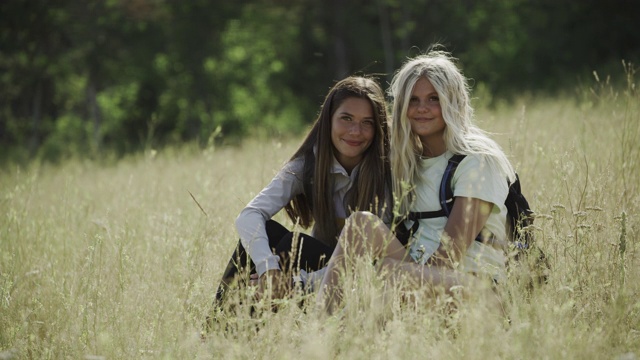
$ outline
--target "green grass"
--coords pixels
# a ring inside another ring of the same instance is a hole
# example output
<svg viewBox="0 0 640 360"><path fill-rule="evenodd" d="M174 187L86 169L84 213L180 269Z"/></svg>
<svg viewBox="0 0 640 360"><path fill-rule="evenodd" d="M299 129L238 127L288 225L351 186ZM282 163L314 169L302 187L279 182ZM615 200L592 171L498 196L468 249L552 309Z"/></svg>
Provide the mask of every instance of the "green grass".
<svg viewBox="0 0 640 360"><path fill-rule="evenodd" d="M492 132L511 157L521 177L524 190L537 213L536 234L553 267L549 282L529 295L519 273L514 273L504 285L504 299L512 322L509 326L487 310L484 301L466 301L455 314L448 314L447 298L434 302L418 297L414 303L402 303L395 288L388 288L370 268L362 265L348 282L343 320L321 319L313 309L305 312L286 300L278 313L266 312L258 319L248 317L245 306L225 331L215 327L204 341L199 338L202 324L210 309L216 286L237 239L233 223L240 210L268 182L301 140L247 142L238 148L216 148L204 152L187 147L132 157L110 165L73 159L56 166L33 164L26 168L4 168L0 174L0 359L97 358L111 359L266 358L456 359L461 358L582 358L636 359L640 354L640 264L639 258L640 100L634 88L616 92L601 86L578 102L566 99L524 99L515 105L477 111L482 126ZM289 224L280 213L277 219Z"/></svg>

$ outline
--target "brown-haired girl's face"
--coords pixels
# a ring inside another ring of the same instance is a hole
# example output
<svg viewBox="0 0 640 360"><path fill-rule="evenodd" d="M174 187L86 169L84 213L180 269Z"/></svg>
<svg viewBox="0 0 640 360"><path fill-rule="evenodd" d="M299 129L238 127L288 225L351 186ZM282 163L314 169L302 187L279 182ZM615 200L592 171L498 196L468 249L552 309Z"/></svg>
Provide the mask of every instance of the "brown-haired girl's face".
<svg viewBox="0 0 640 360"><path fill-rule="evenodd" d="M373 109L370 102L366 99L355 97L350 97L345 99L332 115L331 132L331 138L334 148L334 154L339 163L349 172L362 160L365 152L371 144L375 136L375 119Z"/></svg>

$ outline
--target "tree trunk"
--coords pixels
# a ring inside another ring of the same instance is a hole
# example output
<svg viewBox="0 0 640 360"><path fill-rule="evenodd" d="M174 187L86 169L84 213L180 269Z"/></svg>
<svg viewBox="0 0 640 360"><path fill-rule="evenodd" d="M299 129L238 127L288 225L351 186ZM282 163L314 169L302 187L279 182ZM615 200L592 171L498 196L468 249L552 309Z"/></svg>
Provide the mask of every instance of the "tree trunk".
<svg viewBox="0 0 640 360"><path fill-rule="evenodd" d="M407 23L411 18L410 10L406 2L401 2L402 16L402 23ZM400 39L400 43L402 51L408 51L410 45L409 36L408 32L404 31L402 38Z"/></svg>
<svg viewBox="0 0 640 360"><path fill-rule="evenodd" d="M335 61L335 71L336 79L341 79L350 74L350 69L347 52L346 41L344 37L345 33L345 27L344 25L345 21L344 17L346 14L346 9L344 9L344 4L342 0L334 0L333 3L333 27L332 25L333 33L332 32Z"/></svg>
<svg viewBox="0 0 640 360"><path fill-rule="evenodd" d="M38 81L34 92L33 103L32 107L31 130L31 134L28 147L29 149L29 155L34 156L40 145L40 137L39 135L41 130L40 127L42 116L42 108L43 86L41 81Z"/></svg>
<svg viewBox="0 0 640 360"><path fill-rule="evenodd" d="M90 79L86 91L88 111L93 124L93 136L92 147L94 151L99 152L101 148L101 110L99 105L97 101L97 94L96 87L94 81Z"/></svg>
<svg viewBox="0 0 640 360"><path fill-rule="evenodd" d="M378 0L378 8L381 37L385 60L384 64L387 80L389 80L393 74L394 70L394 54L392 40L392 36L390 27L389 12L386 6L384 0Z"/></svg>

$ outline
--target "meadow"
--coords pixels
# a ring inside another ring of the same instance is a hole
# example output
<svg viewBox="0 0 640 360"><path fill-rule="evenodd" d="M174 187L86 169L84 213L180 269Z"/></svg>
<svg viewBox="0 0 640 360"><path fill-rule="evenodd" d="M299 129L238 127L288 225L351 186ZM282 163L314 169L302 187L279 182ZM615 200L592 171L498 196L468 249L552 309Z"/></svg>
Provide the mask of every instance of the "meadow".
<svg viewBox="0 0 640 360"><path fill-rule="evenodd" d="M580 96L545 98L524 96L514 103L478 109L477 119L505 149L519 173L525 194L536 212L535 233L539 246L548 254L552 269L547 283L528 291L524 273L515 269L503 287L503 298L511 323L487 313L483 301L463 301L456 312L445 311L451 299L399 301L400 295L381 281L371 267L359 267L354 278L348 280L347 304L341 318L322 318L312 309L299 308L296 299L281 302L279 312L264 311L257 317L250 317L246 306L202 337L202 324L209 312L219 279L237 240L233 220L244 206L273 176L302 140L298 138L248 140L239 146L202 149L191 146L152 151L115 161L90 161L79 157L54 165L35 163L25 166L7 166L0 170L0 359L255 359L319 359L338 358L361 359L482 359L493 358L516 359L638 359L640 355L640 196L640 99L632 76L625 87L615 88L602 79L580 91ZM291 226L282 213L276 218Z"/></svg>

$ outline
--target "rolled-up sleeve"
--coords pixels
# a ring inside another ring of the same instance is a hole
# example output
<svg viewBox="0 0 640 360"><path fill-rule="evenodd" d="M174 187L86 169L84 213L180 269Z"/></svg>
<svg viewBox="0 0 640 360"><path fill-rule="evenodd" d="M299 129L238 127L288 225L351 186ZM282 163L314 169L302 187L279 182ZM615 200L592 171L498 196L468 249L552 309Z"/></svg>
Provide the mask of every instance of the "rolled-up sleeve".
<svg viewBox="0 0 640 360"><path fill-rule="evenodd" d="M279 269L279 257L273 254L270 248L265 226L265 222L270 219L277 213L295 196L303 192L302 176L303 162L301 157L286 164L276 175L272 180L241 212L236 219L235 224L242 243L247 252L256 266L257 273L261 275L268 270Z"/></svg>

